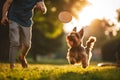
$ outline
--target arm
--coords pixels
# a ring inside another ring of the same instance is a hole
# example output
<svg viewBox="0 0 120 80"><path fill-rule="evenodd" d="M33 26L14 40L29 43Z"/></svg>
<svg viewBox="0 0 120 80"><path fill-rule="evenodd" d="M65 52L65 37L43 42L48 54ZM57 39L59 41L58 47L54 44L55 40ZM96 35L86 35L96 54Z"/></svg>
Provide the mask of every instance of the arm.
<svg viewBox="0 0 120 80"><path fill-rule="evenodd" d="M40 12L41 10L44 15L47 11L47 9L45 5L44 0L37 2L36 7L38 10L39 8Z"/></svg>
<svg viewBox="0 0 120 80"><path fill-rule="evenodd" d="M2 13L2 15L1 24L6 25L8 21L7 14L9 8L13 0L6 0L6 1L3 6Z"/></svg>

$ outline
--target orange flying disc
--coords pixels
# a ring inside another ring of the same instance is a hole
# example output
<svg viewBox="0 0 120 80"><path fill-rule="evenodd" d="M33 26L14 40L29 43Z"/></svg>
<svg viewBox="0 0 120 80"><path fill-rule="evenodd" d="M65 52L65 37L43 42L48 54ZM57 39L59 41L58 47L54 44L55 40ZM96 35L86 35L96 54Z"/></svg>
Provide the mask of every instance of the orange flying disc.
<svg viewBox="0 0 120 80"><path fill-rule="evenodd" d="M58 16L59 20L64 23L67 23L71 21L72 20L72 16L70 12L66 11L61 11Z"/></svg>

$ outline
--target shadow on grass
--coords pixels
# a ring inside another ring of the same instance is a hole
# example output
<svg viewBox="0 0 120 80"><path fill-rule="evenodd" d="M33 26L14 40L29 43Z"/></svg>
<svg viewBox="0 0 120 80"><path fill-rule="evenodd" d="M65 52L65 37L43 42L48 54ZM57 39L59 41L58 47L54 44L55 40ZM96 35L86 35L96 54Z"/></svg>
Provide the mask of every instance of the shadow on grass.
<svg viewBox="0 0 120 80"><path fill-rule="evenodd" d="M58 79L55 80L119 80L120 78L120 68L113 68L111 69L107 69L101 70L97 69L90 71L89 70L84 72L68 72L61 75L60 75Z"/></svg>
<svg viewBox="0 0 120 80"><path fill-rule="evenodd" d="M43 59L39 61L27 61L31 64L44 64L57 65L64 65L68 64L67 60L63 59Z"/></svg>

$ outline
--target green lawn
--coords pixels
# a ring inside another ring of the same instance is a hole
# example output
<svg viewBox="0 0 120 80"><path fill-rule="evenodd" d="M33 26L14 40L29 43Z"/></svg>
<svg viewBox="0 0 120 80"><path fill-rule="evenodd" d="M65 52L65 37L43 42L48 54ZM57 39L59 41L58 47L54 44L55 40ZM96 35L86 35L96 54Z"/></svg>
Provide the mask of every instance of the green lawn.
<svg viewBox="0 0 120 80"><path fill-rule="evenodd" d="M29 68L23 69L19 63L17 64L16 65L15 69L11 70L10 68L9 70L9 64L7 63L0 63L0 80L120 80L120 68L112 67L114 66L108 67L97 67L96 64L91 64L88 68L84 69L80 67L82 66L76 66L65 64L61 64L57 65L53 64L29 64Z"/></svg>

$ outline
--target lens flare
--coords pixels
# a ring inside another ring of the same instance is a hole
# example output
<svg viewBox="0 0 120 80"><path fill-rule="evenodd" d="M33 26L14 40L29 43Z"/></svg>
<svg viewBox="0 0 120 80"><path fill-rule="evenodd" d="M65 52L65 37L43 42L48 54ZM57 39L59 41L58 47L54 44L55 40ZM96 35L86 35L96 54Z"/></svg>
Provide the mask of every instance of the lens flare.
<svg viewBox="0 0 120 80"><path fill-rule="evenodd" d="M78 17L80 17L76 20L72 20L70 23L66 24L65 24L64 28L65 26L64 30L67 32L71 31L72 29L72 27L77 26L75 27L81 28L82 26L89 25L90 24L92 20L97 19L101 19L105 18L117 24L117 14L116 10L120 8L120 4L119 6L120 0L87 0L92 4L90 5L85 7L82 11L78 13Z"/></svg>

